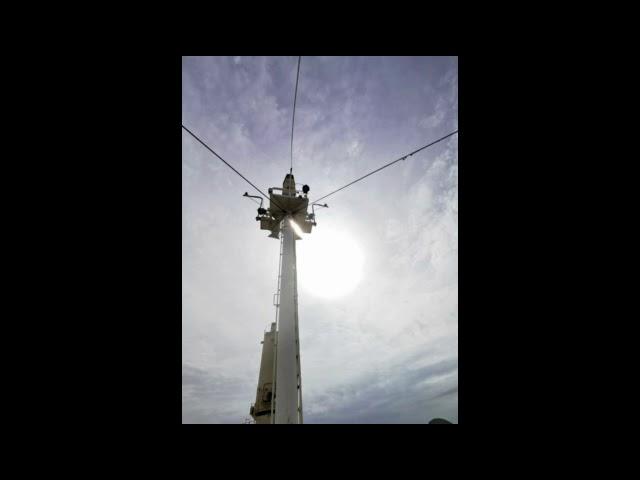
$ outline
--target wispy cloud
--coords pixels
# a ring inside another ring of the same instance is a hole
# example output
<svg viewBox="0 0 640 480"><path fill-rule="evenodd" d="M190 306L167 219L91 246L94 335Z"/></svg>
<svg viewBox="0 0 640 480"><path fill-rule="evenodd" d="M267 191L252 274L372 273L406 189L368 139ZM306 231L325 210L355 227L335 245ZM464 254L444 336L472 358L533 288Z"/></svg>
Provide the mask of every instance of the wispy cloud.
<svg viewBox="0 0 640 480"><path fill-rule="evenodd" d="M248 416L248 408L241 409L240 406L245 406L247 395L253 392L253 385L249 383L247 379L225 377L206 370L183 364L182 369L182 385L183 423L239 423L238 417L243 414Z"/></svg>

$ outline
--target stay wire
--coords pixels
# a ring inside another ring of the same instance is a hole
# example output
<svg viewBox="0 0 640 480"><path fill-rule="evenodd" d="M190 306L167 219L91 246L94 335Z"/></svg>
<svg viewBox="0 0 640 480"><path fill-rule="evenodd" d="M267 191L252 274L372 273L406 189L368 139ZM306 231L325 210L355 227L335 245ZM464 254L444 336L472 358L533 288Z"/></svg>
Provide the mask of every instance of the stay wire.
<svg viewBox="0 0 640 480"><path fill-rule="evenodd" d="M422 147L389 163L384 165L377 169L363 176L324 196L314 200L310 203L318 202L348 187L381 170L388 167L417 153L459 132L456 129L455 131L436 140Z"/></svg>
<svg viewBox="0 0 640 480"><path fill-rule="evenodd" d="M293 113L292 119L291 142L291 162L290 173L292 173L293 159L292 149L293 145L294 128L295 120L295 114L297 95L300 68L301 56L299 56L297 70L296 83L294 96Z"/></svg>
<svg viewBox="0 0 640 480"><path fill-rule="evenodd" d="M266 199L271 201L282 210L286 210L280 206L275 200L271 199L266 195L257 187L243 175L225 160L196 135L183 124L182 123L182 128L186 131L199 142L208 150L221 160L225 164L248 183Z"/></svg>

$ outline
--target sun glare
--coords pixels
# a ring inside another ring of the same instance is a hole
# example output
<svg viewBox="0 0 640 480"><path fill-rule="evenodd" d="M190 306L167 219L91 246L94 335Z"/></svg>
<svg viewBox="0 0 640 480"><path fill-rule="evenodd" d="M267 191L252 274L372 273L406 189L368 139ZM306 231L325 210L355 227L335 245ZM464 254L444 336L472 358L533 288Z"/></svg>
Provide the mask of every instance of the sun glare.
<svg viewBox="0 0 640 480"><path fill-rule="evenodd" d="M361 280L363 272L364 257L360 248L349 235L323 227L314 228L311 234L303 236L303 240L296 242L298 270L298 283L300 288L313 295L325 298L335 298L343 296L353 291Z"/></svg>

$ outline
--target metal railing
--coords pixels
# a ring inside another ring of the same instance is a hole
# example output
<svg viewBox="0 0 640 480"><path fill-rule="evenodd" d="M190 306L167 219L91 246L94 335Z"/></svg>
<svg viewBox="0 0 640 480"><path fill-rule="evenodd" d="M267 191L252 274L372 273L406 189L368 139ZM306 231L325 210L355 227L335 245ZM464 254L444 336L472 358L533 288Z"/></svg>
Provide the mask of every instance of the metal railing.
<svg viewBox="0 0 640 480"><path fill-rule="evenodd" d="M269 188L269 193L271 193L274 191L278 191L283 192L280 195L287 197L294 198L298 196L302 194L303 198L307 198L307 194L306 194L300 190L294 190L293 193L290 193L291 189L287 189L287 193L283 188L276 187L273 187Z"/></svg>

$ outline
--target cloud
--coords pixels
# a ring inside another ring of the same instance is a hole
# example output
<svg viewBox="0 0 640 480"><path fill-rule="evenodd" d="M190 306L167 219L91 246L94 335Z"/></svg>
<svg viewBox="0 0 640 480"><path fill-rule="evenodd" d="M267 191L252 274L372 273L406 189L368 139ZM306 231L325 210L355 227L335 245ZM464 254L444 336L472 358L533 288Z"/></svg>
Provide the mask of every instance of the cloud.
<svg viewBox="0 0 640 480"><path fill-rule="evenodd" d="M249 407L246 401L248 394L254 390L254 386L245 379L239 378L230 378L219 375L214 375L205 370L191 366L183 363L182 370L182 423L241 423L242 418L248 415Z"/></svg>
<svg viewBox="0 0 640 480"><path fill-rule="evenodd" d="M419 368L412 369L410 364L402 363L389 368L369 373L361 378L359 382L335 386L317 396L309 395L306 402L307 420L313 423L426 423L434 417L443 417L457 423L457 412L453 404L444 403L439 399L457 393L457 358L444 360Z"/></svg>
<svg viewBox="0 0 640 480"><path fill-rule="evenodd" d="M435 129L441 125L445 119L449 111L448 106L443 97L439 97L434 110L432 114L426 116L419 122L419 126L427 130L431 130Z"/></svg>

